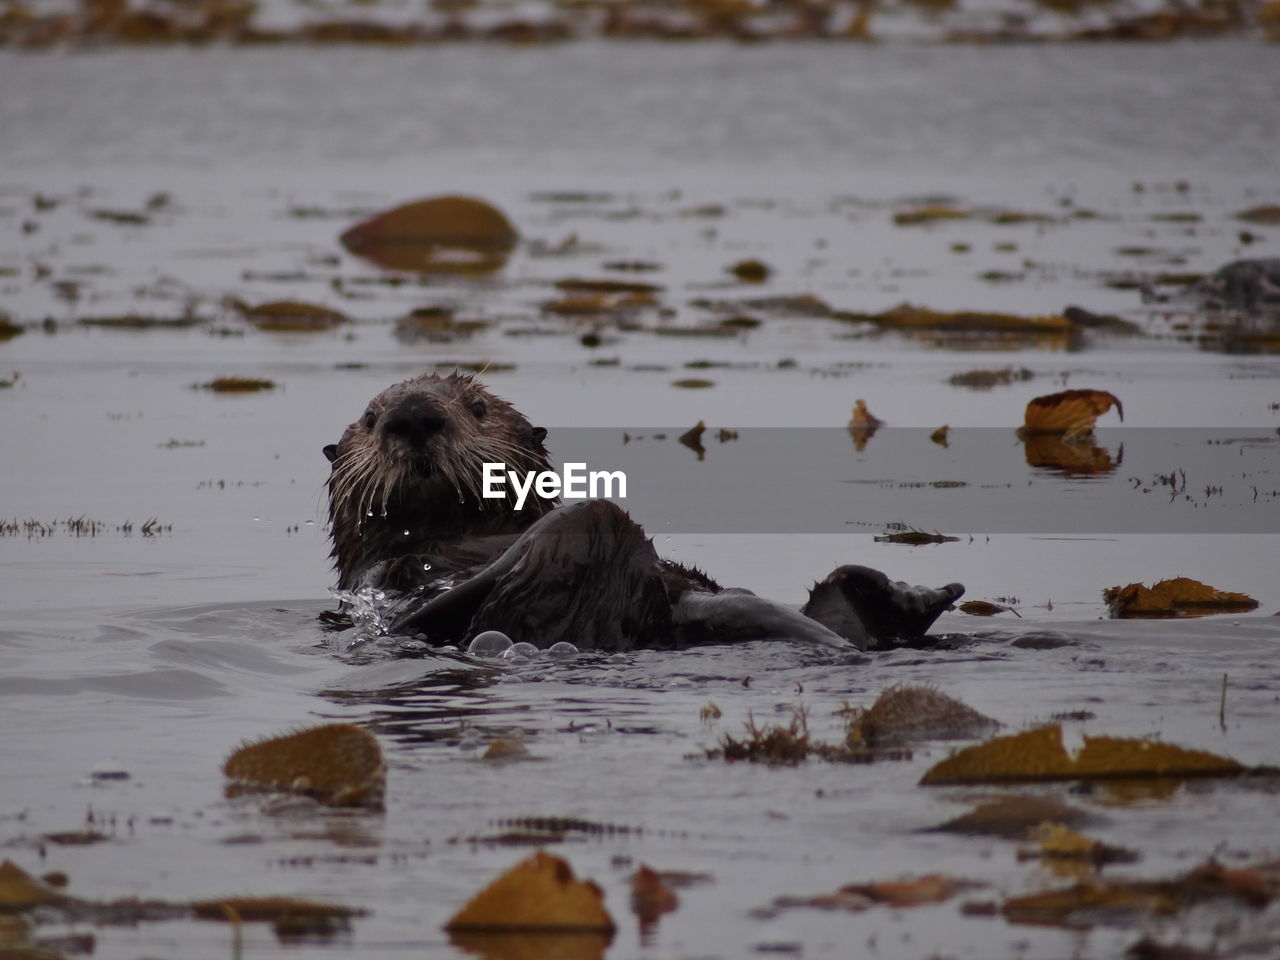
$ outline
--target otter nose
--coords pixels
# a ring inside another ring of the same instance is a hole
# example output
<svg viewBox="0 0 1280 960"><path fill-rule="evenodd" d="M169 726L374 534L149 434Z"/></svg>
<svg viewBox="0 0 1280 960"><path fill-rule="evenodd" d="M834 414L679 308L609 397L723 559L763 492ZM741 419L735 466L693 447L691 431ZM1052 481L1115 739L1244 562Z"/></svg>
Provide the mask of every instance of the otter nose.
<svg viewBox="0 0 1280 960"><path fill-rule="evenodd" d="M433 405L420 399L414 398L405 401L386 414L383 420L383 428L386 433L400 438L414 445L420 444L443 430L447 419L443 413Z"/></svg>

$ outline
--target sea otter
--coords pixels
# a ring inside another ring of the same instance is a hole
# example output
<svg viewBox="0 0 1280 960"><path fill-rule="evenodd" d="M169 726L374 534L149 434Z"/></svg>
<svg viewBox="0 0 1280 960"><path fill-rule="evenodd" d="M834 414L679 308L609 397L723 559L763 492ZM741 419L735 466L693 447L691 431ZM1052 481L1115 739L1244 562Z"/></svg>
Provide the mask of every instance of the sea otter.
<svg viewBox="0 0 1280 960"><path fill-rule="evenodd" d="M659 557L646 533L616 503L598 498L564 506L533 491L519 511L508 501L481 497L483 463L497 461L518 472L550 470L545 433L471 376L455 372L451 376L425 375L393 385L374 398L336 444L323 448L332 468L328 482L332 554L341 590L374 587L385 592L392 609L391 633L421 635L434 644L462 644L482 631L496 630L543 648L564 640L582 649L678 648L694 644L764 638L791 639L834 649L880 649L917 641L964 589L958 583L931 590L891 581L881 572L860 566L841 566L815 585L801 611L740 590L724 588L699 571Z"/></svg>

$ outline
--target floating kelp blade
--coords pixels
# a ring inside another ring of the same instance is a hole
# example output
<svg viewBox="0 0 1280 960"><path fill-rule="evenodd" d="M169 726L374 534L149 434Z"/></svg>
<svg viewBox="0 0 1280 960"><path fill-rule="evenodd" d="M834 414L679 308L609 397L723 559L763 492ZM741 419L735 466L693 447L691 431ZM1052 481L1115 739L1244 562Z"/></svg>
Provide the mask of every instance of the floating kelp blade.
<svg viewBox="0 0 1280 960"><path fill-rule="evenodd" d="M387 269L423 273L490 273L502 268L518 240L518 233L505 214L485 201L470 197L450 195L411 202L376 215L357 224L341 235L340 240L348 251Z"/></svg>
<svg viewBox="0 0 1280 960"><path fill-rule="evenodd" d="M659 873L641 863L632 877L632 888L631 903L633 911L642 925L653 925L663 914L675 911L679 904L679 897L667 884Z"/></svg>
<svg viewBox="0 0 1280 960"><path fill-rule="evenodd" d="M991 733L1000 726L999 722L975 710L957 699L929 686L896 684L885 689L872 706L852 722L849 732L850 745L858 741L871 747L936 739L965 739Z"/></svg>
<svg viewBox="0 0 1280 960"><path fill-rule="evenodd" d="M328 724L241 746L224 762L224 774L241 786L257 789L273 789L301 793L332 806L360 806L380 808L385 785L385 764L376 738L364 729L351 724Z"/></svg>
<svg viewBox="0 0 1280 960"><path fill-rule="evenodd" d="M921 785L940 785L1083 779L1230 776L1245 772L1246 768L1237 762L1205 751L1191 750L1152 740L1085 736L1083 748L1073 757L1064 749L1061 726L1053 725L999 738L959 751L928 770L920 781Z"/></svg>
<svg viewBox="0 0 1280 960"><path fill-rule="evenodd" d="M607 946L616 928L612 918L604 907L602 891L594 882L577 880L568 861L539 850L504 873L479 892L446 924L445 929L455 936L543 933L590 935L587 946Z"/></svg>
<svg viewBox="0 0 1280 960"><path fill-rule="evenodd" d="M987 836L1021 840L1031 837L1042 824L1049 822L1058 826L1083 824L1094 819L1087 811L1071 806L1056 798L1024 794L1015 794L988 799L961 815L930 829L934 831L976 836Z"/></svg>
<svg viewBox="0 0 1280 960"><path fill-rule="evenodd" d="M237 394L259 392L273 389L277 386L273 381L255 378L233 376L231 377L219 377L212 381L197 385L201 389L206 389L218 393Z"/></svg>
<svg viewBox="0 0 1280 960"><path fill-rule="evenodd" d="M1098 418L1114 406L1123 421L1123 408L1119 399L1109 392L1089 389L1076 389L1034 398L1028 403L1021 432L1025 434L1047 433L1079 436L1091 432Z"/></svg>
<svg viewBox="0 0 1280 960"><path fill-rule="evenodd" d="M1113 618L1153 618L1183 616L1202 616L1217 613L1236 613L1252 611L1258 607L1258 601L1244 594L1218 590L1192 578L1179 577L1156 582L1149 588L1140 583L1131 583L1126 586L1108 588L1103 594Z"/></svg>
<svg viewBox="0 0 1280 960"><path fill-rule="evenodd" d="M1112 921L1127 915L1171 915L1211 900L1234 900L1248 907L1261 908L1271 903L1277 895L1276 880L1262 869L1224 867L1212 859L1175 878L1162 880L1087 881L1068 887L1005 900L1000 911L1009 922L1087 929L1104 916Z"/></svg>
<svg viewBox="0 0 1280 960"><path fill-rule="evenodd" d="M244 318L260 330L275 332L316 332L329 330L345 322L347 318L341 313L326 307L301 301L281 300L259 304L255 306L243 306L239 309Z"/></svg>
<svg viewBox="0 0 1280 960"><path fill-rule="evenodd" d="M973 311L941 312L904 303L885 311L873 314L857 313L842 314L840 318L852 321L865 321L887 329L990 332L1045 333L1070 333L1073 329L1071 322L1061 315L1025 316L992 312Z"/></svg>
<svg viewBox="0 0 1280 960"><path fill-rule="evenodd" d="M56 890L35 879L9 860L4 860L0 865L0 912L24 910L39 906L57 903L67 899Z"/></svg>
<svg viewBox="0 0 1280 960"><path fill-rule="evenodd" d="M194 902L191 906L194 916L200 919L235 922L273 922L306 920L344 922L351 918L364 915L364 911L339 905L287 897L232 897L220 899Z"/></svg>

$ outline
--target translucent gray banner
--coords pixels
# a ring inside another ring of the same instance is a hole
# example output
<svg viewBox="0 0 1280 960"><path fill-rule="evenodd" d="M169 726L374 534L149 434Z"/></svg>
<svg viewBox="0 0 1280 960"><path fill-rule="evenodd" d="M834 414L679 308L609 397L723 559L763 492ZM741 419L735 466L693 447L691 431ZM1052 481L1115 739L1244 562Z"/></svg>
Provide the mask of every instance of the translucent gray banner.
<svg viewBox="0 0 1280 960"><path fill-rule="evenodd" d="M1272 427L1216 429L1118 428L1098 431L1091 440L1073 443L1054 436L1020 437L1014 429L975 428L950 430L944 439L928 430L884 427L874 431L819 428L706 429L695 442L685 429L551 428L547 443L558 471L567 463L582 464L581 471L621 471L626 476L626 496L611 495L652 533L880 533L899 528L958 536L992 533L1084 534L1161 533L1280 533L1280 438Z"/></svg>

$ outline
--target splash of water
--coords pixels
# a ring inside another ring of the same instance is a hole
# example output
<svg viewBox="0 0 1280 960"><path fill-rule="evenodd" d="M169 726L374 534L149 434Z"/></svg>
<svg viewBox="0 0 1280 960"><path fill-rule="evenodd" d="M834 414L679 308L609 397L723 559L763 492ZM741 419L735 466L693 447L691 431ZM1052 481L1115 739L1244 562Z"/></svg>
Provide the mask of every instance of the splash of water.
<svg viewBox="0 0 1280 960"><path fill-rule="evenodd" d="M385 591L367 585L354 590L330 589L329 594L339 602L353 623L354 629L335 641L339 653L347 653L388 636L392 617L392 605L388 603Z"/></svg>

